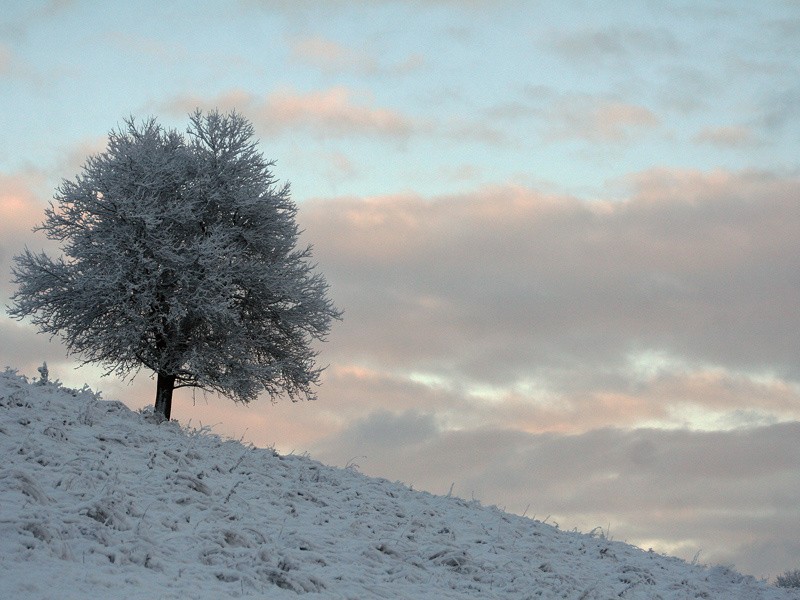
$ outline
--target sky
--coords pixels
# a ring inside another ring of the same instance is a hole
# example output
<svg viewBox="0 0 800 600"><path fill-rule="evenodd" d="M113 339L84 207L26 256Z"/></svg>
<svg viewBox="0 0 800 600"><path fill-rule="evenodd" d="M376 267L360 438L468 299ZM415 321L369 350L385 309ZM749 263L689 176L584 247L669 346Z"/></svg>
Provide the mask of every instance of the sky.
<svg viewBox="0 0 800 600"><path fill-rule="evenodd" d="M413 485L415 489L454 494L585 532L600 526L617 540L767 578L800 566L800 198L800 4L793 0L760 2L544 2L509 0L223 0L102 2L88 0L0 1L0 233L0 302L9 303L12 258L26 247L59 251L33 231L61 179L73 179L88 156L104 149L108 133L129 118L155 117L165 126L184 130L194 108L236 110L251 120L276 178L290 182L300 224L344 320L334 325L318 359L326 367L316 402L262 399L247 406L186 389L177 394L172 416L184 423L211 425L217 433ZM0 361L31 377L45 360L53 377L78 388L85 383L136 408L154 403L155 383L144 371L131 382L102 376L28 325L1 316Z"/></svg>

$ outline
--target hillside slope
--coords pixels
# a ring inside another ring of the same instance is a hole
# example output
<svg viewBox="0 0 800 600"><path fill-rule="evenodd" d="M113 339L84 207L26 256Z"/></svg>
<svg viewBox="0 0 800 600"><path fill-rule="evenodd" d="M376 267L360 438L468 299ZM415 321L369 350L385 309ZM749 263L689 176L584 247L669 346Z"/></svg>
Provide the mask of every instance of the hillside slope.
<svg viewBox="0 0 800 600"><path fill-rule="evenodd" d="M595 536L562 531L543 523L463 500L413 491L402 484L366 477L351 469L330 468L303 456L285 456L224 439L204 431L186 431L173 422L157 424L117 402L103 401L90 391L67 390L56 384L35 385L10 371L0 375L0 554L0 598L79 598L214 599L231 597L292 598L307 594L322 598L545 599L549 598L590 599L626 598L669 599L717 598L751 600L800 599L800 593L773 587L725 568L705 568Z"/></svg>

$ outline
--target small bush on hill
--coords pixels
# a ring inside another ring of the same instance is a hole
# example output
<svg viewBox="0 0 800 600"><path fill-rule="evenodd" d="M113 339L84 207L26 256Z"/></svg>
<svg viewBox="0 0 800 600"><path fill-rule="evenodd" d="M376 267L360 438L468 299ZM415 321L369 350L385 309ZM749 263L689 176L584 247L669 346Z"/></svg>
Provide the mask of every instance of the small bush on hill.
<svg viewBox="0 0 800 600"><path fill-rule="evenodd" d="M778 587L789 588L800 588L800 570L796 570L792 571L787 571L782 574L777 576L776 580L776 584Z"/></svg>

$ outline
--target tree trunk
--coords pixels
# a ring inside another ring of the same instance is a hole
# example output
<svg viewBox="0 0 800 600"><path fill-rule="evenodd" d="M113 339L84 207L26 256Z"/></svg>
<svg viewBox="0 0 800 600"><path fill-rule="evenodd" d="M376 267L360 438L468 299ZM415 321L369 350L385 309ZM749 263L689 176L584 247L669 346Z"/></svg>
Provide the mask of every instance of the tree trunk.
<svg viewBox="0 0 800 600"><path fill-rule="evenodd" d="M170 420L171 407L176 375L166 375L162 373L158 373L157 382L157 387L154 413L163 415L166 420Z"/></svg>

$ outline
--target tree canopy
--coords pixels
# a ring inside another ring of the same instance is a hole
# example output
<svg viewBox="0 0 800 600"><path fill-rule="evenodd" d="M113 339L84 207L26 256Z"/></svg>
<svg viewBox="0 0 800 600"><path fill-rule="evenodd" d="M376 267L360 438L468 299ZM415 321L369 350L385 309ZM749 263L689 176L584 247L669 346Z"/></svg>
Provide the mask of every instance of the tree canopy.
<svg viewBox="0 0 800 600"><path fill-rule="evenodd" d="M105 152L88 157L79 175L60 184L39 228L59 244L64 255L54 258L27 250L15 258L14 281L18 286L8 312L18 319L29 317L41 332L62 337L69 352L103 365L108 372L128 376L144 367L157 375L156 411L169 418L173 388L190 386L220 393L246 403L265 391L274 399L283 393L293 400L312 397L321 372L311 342L326 338L332 319L342 316L327 296L328 284L311 261L312 247L298 247L297 207L291 199L289 185L279 185L272 173L273 164L259 152L251 123L238 113L194 112L185 134L164 128L153 118L137 123L132 118L110 133Z"/></svg>

